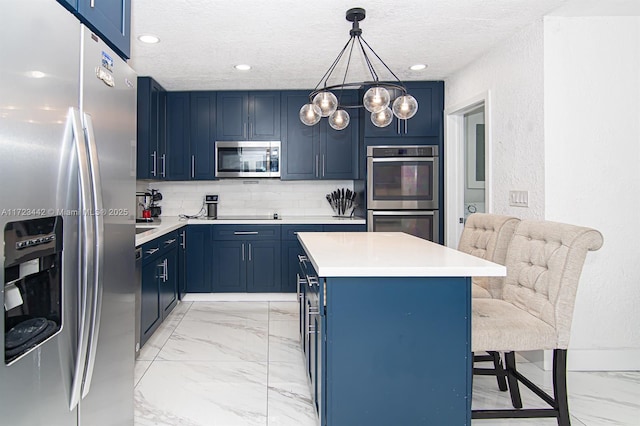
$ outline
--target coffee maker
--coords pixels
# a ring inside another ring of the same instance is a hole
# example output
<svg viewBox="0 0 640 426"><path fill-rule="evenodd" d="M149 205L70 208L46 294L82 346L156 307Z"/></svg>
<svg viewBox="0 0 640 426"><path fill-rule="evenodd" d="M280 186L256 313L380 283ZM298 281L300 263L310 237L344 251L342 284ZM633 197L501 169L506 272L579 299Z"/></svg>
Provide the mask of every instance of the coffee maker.
<svg viewBox="0 0 640 426"><path fill-rule="evenodd" d="M217 219L217 213L218 195L205 195L206 213L206 217L209 219Z"/></svg>

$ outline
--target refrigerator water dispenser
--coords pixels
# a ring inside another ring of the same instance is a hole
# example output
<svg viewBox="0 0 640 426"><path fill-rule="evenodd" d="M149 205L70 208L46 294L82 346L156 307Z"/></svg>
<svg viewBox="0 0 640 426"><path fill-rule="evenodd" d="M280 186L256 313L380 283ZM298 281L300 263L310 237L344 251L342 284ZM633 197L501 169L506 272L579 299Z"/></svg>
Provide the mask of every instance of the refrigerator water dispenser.
<svg viewBox="0 0 640 426"><path fill-rule="evenodd" d="M4 285L5 292L4 315L5 340L4 345L4 363L9 364L38 346L61 329L62 323L62 291L61 286L62 242L62 217L57 216L12 222L6 225L4 231L5 244Z"/></svg>

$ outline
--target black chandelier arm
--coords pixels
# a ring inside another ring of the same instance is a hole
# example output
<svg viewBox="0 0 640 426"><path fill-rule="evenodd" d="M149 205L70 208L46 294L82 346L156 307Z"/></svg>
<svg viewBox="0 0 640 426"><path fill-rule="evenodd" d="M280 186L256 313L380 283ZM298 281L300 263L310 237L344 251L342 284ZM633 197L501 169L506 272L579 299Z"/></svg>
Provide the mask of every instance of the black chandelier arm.
<svg viewBox="0 0 640 426"><path fill-rule="evenodd" d="M379 81L379 78L377 72L376 72L372 62L367 54L365 47L364 49L363 41L361 37L358 37L358 42L364 58L370 73L372 77L373 81Z"/></svg>
<svg viewBox="0 0 640 426"><path fill-rule="evenodd" d="M354 38L352 36L352 41L351 46L347 60L346 67L343 79L342 86L344 87L346 80L352 55L355 44L355 42L353 42ZM338 105L340 105L342 97L343 91L344 90L340 90L340 95L338 99Z"/></svg>
<svg viewBox="0 0 640 426"><path fill-rule="evenodd" d="M318 89L323 82L325 87L326 87L327 82L334 70L337 65L340 61L344 53L348 47L351 42L353 41L353 37L350 37L349 39L340 52L329 68L325 73L316 86L315 85L314 91Z"/></svg>
<svg viewBox="0 0 640 426"><path fill-rule="evenodd" d="M404 85L400 79L397 76L387 65L380 57L362 37L358 37L369 49L384 66L399 83L404 87ZM406 94L406 90L405 88L405 92Z"/></svg>

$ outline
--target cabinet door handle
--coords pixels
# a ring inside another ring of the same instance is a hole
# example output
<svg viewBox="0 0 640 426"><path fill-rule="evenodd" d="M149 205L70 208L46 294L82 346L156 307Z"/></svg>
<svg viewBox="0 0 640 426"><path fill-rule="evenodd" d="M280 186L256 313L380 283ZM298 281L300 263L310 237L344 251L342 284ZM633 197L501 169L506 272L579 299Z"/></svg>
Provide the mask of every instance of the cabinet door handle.
<svg viewBox="0 0 640 426"><path fill-rule="evenodd" d="M406 135L408 132L408 121L406 118L404 121L405 130L404 131Z"/></svg>
<svg viewBox="0 0 640 426"><path fill-rule="evenodd" d="M168 281L168 259L165 259L164 262L164 282Z"/></svg>
<svg viewBox="0 0 640 426"><path fill-rule="evenodd" d="M186 249L186 232L184 231L182 231L180 235L181 235L181 241L180 246L184 249Z"/></svg>
<svg viewBox="0 0 640 426"><path fill-rule="evenodd" d="M313 288L314 284L316 286L319 286L319 281L318 277L312 276L306 276L308 284L310 288Z"/></svg>
<svg viewBox="0 0 640 426"><path fill-rule="evenodd" d="M91 0L90 3L90 7L93 8L95 7L95 0Z"/></svg>
<svg viewBox="0 0 640 426"><path fill-rule="evenodd" d="M297 255L298 257L299 263L303 263L307 261L308 261L308 260L307 256L303 255L299 255L301 254Z"/></svg>
<svg viewBox="0 0 640 426"><path fill-rule="evenodd" d="M167 240L163 243L166 245L169 245L175 242L177 240L175 239L169 239L171 240Z"/></svg>
<svg viewBox="0 0 640 426"><path fill-rule="evenodd" d="M252 261L252 246L250 242L248 245L248 257L249 261Z"/></svg>
<svg viewBox="0 0 640 426"><path fill-rule="evenodd" d="M168 268L167 263L167 259L164 259L164 260L162 263L158 264L158 267L163 267L162 272L159 277L162 281L164 284L167 280L168 276L167 270Z"/></svg>
<svg viewBox="0 0 640 426"><path fill-rule="evenodd" d="M397 134L401 134L401 128L400 121L401 120L397 119Z"/></svg>
<svg viewBox="0 0 640 426"><path fill-rule="evenodd" d="M157 174L157 155L156 151L153 151L152 155L151 153L151 156L153 160L153 168L151 172L152 176L154 176L154 178Z"/></svg>
<svg viewBox="0 0 640 426"><path fill-rule="evenodd" d="M316 177L319 177L319 155L316 155L315 172Z"/></svg>
<svg viewBox="0 0 640 426"><path fill-rule="evenodd" d="M162 174L161 172L162 177L166 177L166 154L163 154L162 157Z"/></svg>
<svg viewBox="0 0 640 426"><path fill-rule="evenodd" d="M146 253L150 255L153 254L159 250L159 248L153 248L151 249L146 251Z"/></svg>
<svg viewBox="0 0 640 426"><path fill-rule="evenodd" d="M243 242L242 247L242 260L244 263L245 259L245 245Z"/></svg>
<svg viewBox="0 0 640 426"><path fill-rule="evenodd" d="M191 178L194 178L195 176L195 157L193 154L191 157Z"/></svg>
<svg viewBox="0 0 640 426"><path fill-rule="evenodd" d="M322 177L325 177L325 159L326 155L324 154L323 153L322 160Z"/></svg>
<svg viewBox="0 0 640 426"><path fill-rule="evenodd" d="M234 235L256 235L260 233L257 231L234 231Z"/></svg>
<svg viewBox="0 0 640 426"><path fill-rule="evenodd" d="M249 137L250 139L253 135L253 127L252 122L249 122Z"/></svg>
<svg viewBox="0 0 640 426"><path fill-rule="evenodd" d="M243 125L243 137L247 138L247 128L248 126L246 122Z"/></svg>

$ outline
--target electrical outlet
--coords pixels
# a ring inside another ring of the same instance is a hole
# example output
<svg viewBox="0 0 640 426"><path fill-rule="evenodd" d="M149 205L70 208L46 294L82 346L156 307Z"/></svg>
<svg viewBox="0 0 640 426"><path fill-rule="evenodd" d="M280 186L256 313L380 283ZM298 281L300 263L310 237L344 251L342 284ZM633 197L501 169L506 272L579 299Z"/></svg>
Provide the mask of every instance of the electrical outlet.
<svg viewBox="0 0 640 426"><path fill-rule="evenodd" d="M528 191L509 191L509 203L511 206L524 207L528 207Z"/></svg>

